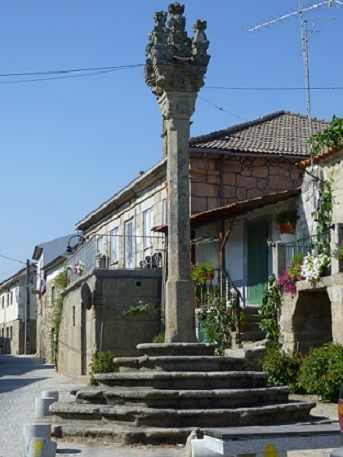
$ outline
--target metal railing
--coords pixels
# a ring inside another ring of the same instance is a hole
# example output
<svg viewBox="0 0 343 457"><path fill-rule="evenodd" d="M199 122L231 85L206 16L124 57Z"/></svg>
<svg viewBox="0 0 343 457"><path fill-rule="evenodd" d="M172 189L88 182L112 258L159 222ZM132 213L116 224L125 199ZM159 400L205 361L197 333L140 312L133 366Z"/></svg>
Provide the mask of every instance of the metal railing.
<svg viewBox="0 0 343 457"><path fill-rule="evenodd" d="M323 252L330 255L330 238L331 240L330 230L323 232L320 236L314 235L300 239L290 242L284 244L285 254L285 263L286 269L292 265L294 258L298 255L306 256L308 254L312 252L319 253Z"/></svg>
<svg viewBox="0 0 343 457"><path fill-rule="evenodd" d="M146 268L155 269L162 268L164 256L164 237L160 236L146 236L148 237L133 235L129 236L123 235L101 234L103 235L95 235L85 242L77 246L74 253L69 256L67 262L68 282L71 283L90 273L94 268L119 269L142 269Z"/></svg>

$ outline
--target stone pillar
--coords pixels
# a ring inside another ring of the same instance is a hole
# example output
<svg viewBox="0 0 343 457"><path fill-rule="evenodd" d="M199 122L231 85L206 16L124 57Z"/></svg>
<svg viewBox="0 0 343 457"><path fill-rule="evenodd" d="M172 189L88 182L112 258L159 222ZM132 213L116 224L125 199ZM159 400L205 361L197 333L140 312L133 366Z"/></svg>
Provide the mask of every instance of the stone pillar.
<svg viewBox="0 0 343 457"><path fill-rule="evenodd" d="M197 20L194 26L195 36L190 40L185 30L184 6L175 3L168 6L168 13L160 12L155 13L155 27L149 35L149 43L146 49L145 80L157 99L161 109L163 120L164 152L167 156L168 206L168 278L166 286L166 343L195 342L193 287L190 266L190 211L189 174L189 155L190 119L194 111L197 94L204 83L204 78L209 60L207 50L209 43L205 34L206 22Z"/></svg>

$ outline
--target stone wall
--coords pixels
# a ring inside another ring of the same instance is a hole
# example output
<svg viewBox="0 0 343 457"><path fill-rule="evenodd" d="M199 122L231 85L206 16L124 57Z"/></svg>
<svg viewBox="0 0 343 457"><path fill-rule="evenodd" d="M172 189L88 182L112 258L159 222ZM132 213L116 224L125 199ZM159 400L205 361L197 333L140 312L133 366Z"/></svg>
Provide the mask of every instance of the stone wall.
<svg viewBox="0 0 343 457"><path fill-rule="evenodd" d="M38 299L37 308L37 355L41 358L45 359L45 363L54 363L54 351L53 346L54 340L53 317L53 311L52 294L53 282L47 282L46 289L45 293Z"/></svg>
<svg viewBox="0 0 343 457"><path fill-rule="evenodd" d="M283 349L287 351L299 350L301 352L307 352L310 348L320 346L330 341L343 345L343 273L338 273L321 279L315 287L306 281L302 281L297 284L297 293L293 296L290 294L284 294L281 308L280 325Z"/></svg>
<svg viewBox="0 0 343 457"><path fill-rule="evenodd" d="M290 161L279 158L247 157L240 156L226 157L205 157L192 155L190 164L192 213L200 212L215 208L225 204L248 199L271 193L294 188L301 185L301 171Z"/></svg>
<svg viewBox="0 0 343 457"><path fill-rule="evenodd" d="M152 307L158 307L161 302L161 272L157 270L111 270L97 269L86 280L95 298L95 303L89 310L81 303L80 284L75 284L66 290L58 347L58 371L73 377L89 373L89 365L92 355L98 350L111 350L122 356L131 356L137 354L136 345L143 342L151 342L154 336L160 332L160 313L152 311L133 314L127 317L121 314L130 307L140 304L148 304Z"/></svg>

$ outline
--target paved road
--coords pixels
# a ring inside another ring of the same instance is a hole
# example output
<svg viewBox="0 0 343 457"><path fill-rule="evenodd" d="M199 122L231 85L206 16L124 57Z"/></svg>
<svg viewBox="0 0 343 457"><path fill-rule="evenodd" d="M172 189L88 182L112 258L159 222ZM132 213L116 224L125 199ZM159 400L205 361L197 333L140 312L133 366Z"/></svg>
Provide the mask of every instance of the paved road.
<svg viewBox="0 0 343 457"><path fill-rule="evenodd" d="M22 432L24 423L32 423L34 419L34 399L39 396L42 390L57 390L66 394L77 385L72 380L56 373L52 367L43 364L41 360L31 356L20 356L0 355L0 457L22 457ZM161 448L136 446L132 447L90 447L73 443L60 443L58 447L58 455L65 457L143 457L157 456L162 457L180 457L184 455L184 449L167 447Z"/></svg>
<svg viewBox="0 0 343 457"><path fill-rule="evenodd" d="M66 394L77 385L70 379L56 373L52 367L43 364L41 360L31 356L18 356L0 355L0 457L22 457L22 431L24 423L32 423L34 418L34 400L42 390L57 390ZM159 447L161 448L139 446L129 447L124 446L108 447L90 447L77 443L60 443L58 447L58 455L66 457L185 457L185 448ZM291 457L329 457L329 449L320 451L294 451L288 454Z"/></svg>

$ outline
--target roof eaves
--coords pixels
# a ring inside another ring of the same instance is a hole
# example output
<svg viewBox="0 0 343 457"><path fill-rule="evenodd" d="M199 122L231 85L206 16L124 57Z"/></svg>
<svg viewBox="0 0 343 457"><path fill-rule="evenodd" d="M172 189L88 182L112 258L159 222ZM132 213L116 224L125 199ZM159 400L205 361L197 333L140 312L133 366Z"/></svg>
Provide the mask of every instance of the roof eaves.
<svg viewBox="0 0 343 457"><path fill-rule="evenodd" d="M282 110L266 115L254 120L238 124L228 127L228 128L191 138L189 144L192 145L204 141L216 139L222 137L223 135L235 133L239 131L244 130L250 127L269 121L287 113L287 111Z"/></svg>
<svg viewBox="0 0 343 457"><path fill-rule="evenodd" d="M136 178L93 211L88 214L85 218L76 223L75 228L77 230L84 230L95 224L109 213L114 210L123 203L136 195L136 191L140 191L140 186L144 186L148 183L150 179L159 174L166 164L167 159L165 158L155 165L146 172Z"/></svg>

